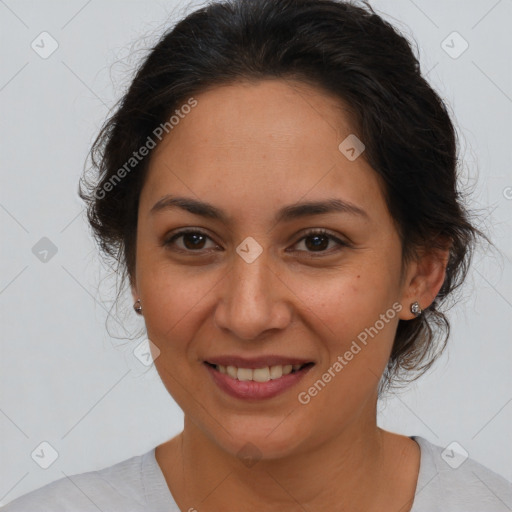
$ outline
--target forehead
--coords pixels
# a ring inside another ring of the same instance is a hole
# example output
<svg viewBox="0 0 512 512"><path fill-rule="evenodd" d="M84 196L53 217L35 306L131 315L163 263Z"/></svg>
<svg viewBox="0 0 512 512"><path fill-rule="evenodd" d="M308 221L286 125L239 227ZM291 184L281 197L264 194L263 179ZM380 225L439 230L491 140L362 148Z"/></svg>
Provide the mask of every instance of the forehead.
<svg viewBox="0 0 512 512"><path fill-rule="evenodd" d="M292 80L267 79L258 81L245 81L210 88L195 97L198 105L180 121L167 138L169 144L173 138L176 146L193 136L196 149L202 152L210 149L231 151L243 145L248 154L253 148L260 151L266 148L276 150L297 149L304 146L319 149L331 148L340 134L352 131L349 120L349 108L340 100L310 85ZM165 150L166 140L157 148L157 154Z"/></svg>
<svg viewBox="0 0 512 512"><path fill-rule="evenodd" d="M342 101L310 85L294 81L266 80L257 82L242 82L213 88L194 96L198 104L185 115L153 152L144 193L156 201L163 193L173 193L177 189L204 199L208 197L214 203L216 197L221 199L243 197L248 208L264 204L268 207L286 202L291 204L305 194L309 200L321 199L336 190L343 192L345 199L354 202L370 202L381 193L376 174L362 157L351 162L339 149L339 144L353 132L349 109Z"/></svg>

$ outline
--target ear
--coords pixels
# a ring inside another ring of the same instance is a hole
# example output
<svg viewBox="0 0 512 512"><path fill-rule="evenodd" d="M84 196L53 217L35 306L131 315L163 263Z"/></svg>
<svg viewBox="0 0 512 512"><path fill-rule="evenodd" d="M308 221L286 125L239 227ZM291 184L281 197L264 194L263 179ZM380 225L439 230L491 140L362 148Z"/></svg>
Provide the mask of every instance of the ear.
<svg viewBox="0 0 512 512"><path fill-rule="evenodd" d="M134 303L140 298L139 295L136 283L134 279L130 278L130 287L133 300Z"/></svg>
<svg viewBox="0 0 512 512"><path fill-rule="evenodd" d="M402 291L401 303L403 307L400 313L399 318L403 320L410 320L416 318L414 314L410 311L410 306L413 302L417 301L422 309L425 309L431 305L437 295L445 280L446 270L450 254L449 244L446 248L438 248L424 249L420 252L415 260L410 262L407 269Z"/></svg>

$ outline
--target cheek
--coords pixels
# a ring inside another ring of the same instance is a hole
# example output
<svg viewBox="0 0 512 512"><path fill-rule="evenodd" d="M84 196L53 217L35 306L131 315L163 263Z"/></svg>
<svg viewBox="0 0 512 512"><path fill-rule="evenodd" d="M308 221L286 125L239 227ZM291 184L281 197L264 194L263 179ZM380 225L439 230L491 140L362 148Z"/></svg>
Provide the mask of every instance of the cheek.
<svg viewBox="0 0 512 512"><path fill-rule="evenodd" d="M151 271L144 274L141 279L144 308L144 318L149 339L157 346L160 352L155 362L156 369L164 385L177 404L183 409L199 415L201 410L191 411L198 403L190 398L201 396L201 383L194 377L200 365L194 351L190 350L192 341L197 338L204 318L204 308L213 283L207 286L205 281L209 281L206 275L193 277L168 266L164 268L155 265Z"/></svg>
<svg viewBox="0 0 512 512"><path fill-rule="evenodd" d="M360 268L353 272L344 270L339 272L338 275L327 276L321 279L316 277L309 280L301 276L294 289L299 290L298 294L299 302L308 307L325 325L332 333L340 335L344 338L356 335L366 327L374 324L377 319L391 307L397 295L391 273L370 271Z"/></svg>
<svg viewBox="0 0 512 512"><path fill-rule="evenodd" d="M299 298L310 309L310 313L305 312L313 323L311 327L323 346L326 357L322 359L320 372L331 372L325 376L326 380L332 379L333 385L329 384L330 392L325 393L318 402L331 405L331 399L336 403L336 396L350 389L355 406L358 399L371 392L377 384L389 358L398 322L398 314L397 310L400 306L396 299L393 278L389 273L374 270L366 272L362 269L321 282L310 281L310 290L314 288L314 293L304 294ZM337 378L332 378L333 373Z"/></svg>
<svg viewBox="0 0 512 512"><path fill-rule="evenodd" d="M186 333L191 320L204 305L209 293L215 285L215 279L210 275L196 271L184 270L172 265L155 261L148 271L141 271L140 276L140 293L143 298L144 316L149 338L163 351L172 352L183 349L183 340L187 339Z"/></svg>
<svg viewBox="0 0 512 512"><path fill-rule="evenodd" d="M324 411L330 411L328 420L323 427L327 431L338 428L346 422L347 416L362 408L369 397L374 395L382 374L388 362L398 322L397 303L390 292L391 284L384 279L380 282L376 283L376 273L365 276L361 273L355 273L349 277L334 279L316 288L316 293L310 295L308 304L310 311L308 315L314 335L320 338L316 342L323 345L324 354L316 372L306 379L301 387L302 399L311 399L311 406L320 414ZM306 300L305 296L300 298Z"/></svg>
<svg viewBox="0 0 512 512"><path fill-rule="evenodd" d="M391 307L393 299L392 273L379 270L376 265L358 265L357 268L341 268L333 272L282 272L281 277L288 287L283 287L283 295L279 300L290 302L301 318L316 323L316 334L322 337L332 335L339 341L356 336L366 328L374 324L381 314ZM153 260L145 265L139 275L140 291L145 309L145 319L149 335L153 335L156 345L168 345L171 340L186 340L198 326L192 324L215 314L216 301L221 300L217 286L224 288L229 285L229 273L200 267L181 267L165 262Z"/></svg>

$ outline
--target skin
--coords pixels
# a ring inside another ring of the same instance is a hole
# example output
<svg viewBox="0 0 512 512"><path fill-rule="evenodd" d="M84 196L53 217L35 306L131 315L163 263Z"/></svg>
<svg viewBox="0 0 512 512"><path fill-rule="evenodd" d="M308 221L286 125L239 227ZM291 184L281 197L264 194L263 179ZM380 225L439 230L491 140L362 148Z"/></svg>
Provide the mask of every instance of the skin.
<svg viewBox="0 0 512 512"><path fill-rule="evenodd" d="M408 308L416 299L424 309L433 301L443 283L448 252L426 252L402 269L400 239L385 203L378 177L362 156L350 162L337 147L354 130L340 101L313 86L282 80L263 80L214 88L195 96L199 104L181 120L153 152L139 203L135 273L132 277L132 297L141 299L148 337L160 351L154 363L163 383L184 412L184 432L156 448L156 458L179 508L203 512L223 510L266 511L342 510L387 511L410 511L418 477L420 452L414 440L376 427L377 386L390 354L398 321L415 318ZM270 354L301 357L316 364L295 387L274 398L249 402L228 396L214 384L202 361L224 353L253 357ZM404 306L306 406L298 402L297 394L310 388L364 330L372 325L396 303ZM366 212L367 217L337 212L310 216L276 224L272 217L281 206L332 198L350 201ZM228 222L205 218L175 207L151 213L151 207L167 193L208 202L225 212ZM303 232L310 228L322 228L350 245L345 247L321 237L325 245L317 250ZM264 250L250 265L236 253L236 248L250 235ZM198 228L209 236L194 250L194 240L185 236L166 246L163 242L182 228ZM236 454L249 442L258 449L258 461L249 468Z"/></svg>

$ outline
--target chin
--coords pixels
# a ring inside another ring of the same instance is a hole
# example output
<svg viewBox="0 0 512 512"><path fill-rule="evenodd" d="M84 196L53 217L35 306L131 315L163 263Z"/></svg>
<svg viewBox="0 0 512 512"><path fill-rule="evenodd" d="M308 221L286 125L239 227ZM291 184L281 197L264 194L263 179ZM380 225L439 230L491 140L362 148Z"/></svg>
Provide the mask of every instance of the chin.
<svg viewBox="0 0 512 512"><path fill-rule="evenodd" d="M297 453L308 437L303 424L300 429L296 423L292 425L290 419L277 418L260 419L255 421L249 417L243 418L237 417L235 425L226 425L227 432L223 429L216 431L213 436L217 445L230 454L243 460L247 458L251 461L281 459Z"/></svg>

